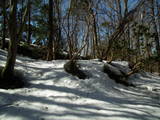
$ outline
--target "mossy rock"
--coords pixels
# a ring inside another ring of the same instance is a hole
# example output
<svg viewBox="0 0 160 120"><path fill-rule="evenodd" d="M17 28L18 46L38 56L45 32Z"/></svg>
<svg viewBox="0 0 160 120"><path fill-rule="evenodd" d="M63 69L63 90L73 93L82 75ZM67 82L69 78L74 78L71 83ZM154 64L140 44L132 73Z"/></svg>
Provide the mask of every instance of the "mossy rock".
<svg viewBox="0 0 160 120"><path fill-rule="evenodd" d="M67 62L64 66L65 71L73 75L78 77L80 79L86 79L88 76L81 70L80 69L80 65L78 65L76 61L71 61Z"/></svg>

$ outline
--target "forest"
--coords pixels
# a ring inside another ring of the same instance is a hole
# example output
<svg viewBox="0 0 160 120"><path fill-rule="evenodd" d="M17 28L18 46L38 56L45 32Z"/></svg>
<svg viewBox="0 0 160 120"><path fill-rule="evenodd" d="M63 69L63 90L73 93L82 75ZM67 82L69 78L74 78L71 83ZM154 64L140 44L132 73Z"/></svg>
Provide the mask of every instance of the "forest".
<svg viewBox="0 0 160 120"><path fill-rule="evenodd" d="M160 0L0 0L0 120L87 120L120 120L159 120L160 118L160 52Z"/></svg>

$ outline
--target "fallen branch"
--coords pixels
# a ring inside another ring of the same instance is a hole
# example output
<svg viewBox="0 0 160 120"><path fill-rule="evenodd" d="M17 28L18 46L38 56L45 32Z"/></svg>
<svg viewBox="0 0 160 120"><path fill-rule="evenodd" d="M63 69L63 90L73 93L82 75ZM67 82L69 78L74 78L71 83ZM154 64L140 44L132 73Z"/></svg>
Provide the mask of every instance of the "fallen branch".
<svg viewBox="0 0 160 120"><path fill-rule="evenodd" d="M128 77L132 75L132 74L137 73L140 69L140 65L143 63L139 62L135 64L131 69L132 70L125 75Z"/></svg>
<svg viewBox="0 0 160 120"><path fill-rule="evenodd" d="M134 65L130 72L124 72L126 71L121 68L111 63L106 63L103 68L104 72L108 74L108 75L111 79L115 80L115 82L122 84L126 86L133 86L135 87L133 84L128 81L128 79L132 74L136 73L140 70L141 62L139 62L135 64Z"/></svg>
<svg viewBox="0 0 160 120"><path fill-rule="evenodd" d="M74 61L75 59L78 55L85 47L87 44L86 42L77 52L71 59L71 61Z"/></svg>
<svg viewBox="0 0 160 120"><path fill-rule="evenodd" d="M115 66L114 66L110 64L105 64L103 68L103 71L108 74L108 76L112 79L117 83L124 84L122 85L129 86L134 86L134 85L128 82L128 78L125 73L126 72L124 72Z"/></svg>

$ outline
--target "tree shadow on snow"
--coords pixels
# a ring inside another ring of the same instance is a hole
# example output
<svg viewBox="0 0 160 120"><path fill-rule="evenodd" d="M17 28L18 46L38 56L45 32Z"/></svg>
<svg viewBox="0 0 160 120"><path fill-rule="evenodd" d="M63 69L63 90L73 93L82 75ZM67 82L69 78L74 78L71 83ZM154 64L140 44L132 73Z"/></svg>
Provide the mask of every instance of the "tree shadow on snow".
<svg viewBox="0 0 160 120"><path fill-rule="evenodd" d="M69 93L82 98L90 99L99 101L104 102L104 106L98 106L95 104L79 104L72 102L71 103L59 101L56 100L57 97L63 97L61 96L54 96L42 97L38 97L31 95L26 96L28 95L17 94L19 93L12 94L0 92L0 95L4 97L12 98L13 99L14 97L14 102L15 104L7 106L0 107L0 115L16 116L20 117L24 119L33 120L37 120L37 118L41 119L46 116L52 116L52 120L56 120L57 118L56 117L62 118L66 116L78 117L82 119L85 118L93 118L97 117L101 118L117 117L117 118L121 117L128 118L133 118L137 120L140 119L150 120L152 119L156 120L160 119L160 117L159 116L155 116L148 112L143 109L140 109L136 108L137 105L142 105L160 107L159 105L154 104L154 103L142 100L143 101L130 100L102 95L103 94L93 93L89 93L75 89L64 87L59 87L52 85L34 84L29 88L34 88L44 90L51 90L60 92ZM62 107L68 110L62 111L60 113L56 112L56 108L55 110L51 110L47 109L47 105L50 106L57 106L57 109ZM32 106L31 102L32 103L40 103L45 106L40 106L29 108L31 107L23 107L23 103L27 103L27 102L31 103L27 105ZM130 104L128 105L134 105L135 107L130 107L126 105ZM115 112L112 114L105 114L108 112ZM17 104L20 100L22 104L22 105ZM117 108L112 108L112 106L115 106L116 104ZM108 103L108 108L107 105L105 107L105 103ZM133 112L129 110L133 110L138 112ZM100 111L106 111L106 113L102 112ZM140 112L141 114L137 113ZM41 108L36 108L39 107Z"/></svg>

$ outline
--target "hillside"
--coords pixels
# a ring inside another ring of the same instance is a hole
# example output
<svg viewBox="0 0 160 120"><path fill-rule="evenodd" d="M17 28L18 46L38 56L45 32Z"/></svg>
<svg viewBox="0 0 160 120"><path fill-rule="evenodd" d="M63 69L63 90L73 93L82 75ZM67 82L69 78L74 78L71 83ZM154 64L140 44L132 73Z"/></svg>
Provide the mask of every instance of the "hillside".
<svg viewBox="0 0 160 120"><path fill-rule="evenodd" d="M71 75L65 72L63 66L67 62L66 60L46 61L39 60L39 61L25 57L18 56L16 63L16 68L24 73L26 80L29 84L27 87L13 90L6 90L0 89L0 120L159 120L160 118L160 77L157 76L150 73L143 72L132 75L129 80L137 86L135 87L126 87L122 85L116 83L108 77L108 75L102 72L102 68L105 62L106 61L100 62L97 60L80 60L79 63L81 65L81 69L87 73L88 78L84 80ZM0 65L4 66L6 59L6 52L1 50L0 51ZM127 62L123 62L117 61L116 64L127 69Z"/></svg>

